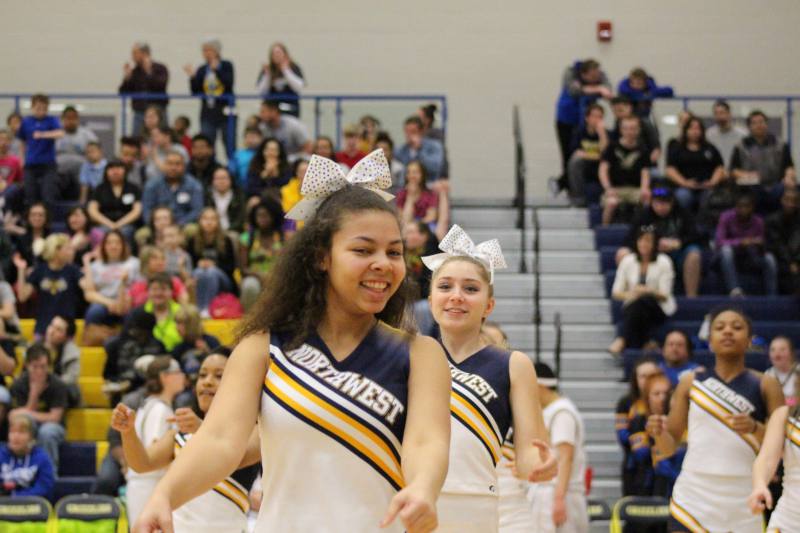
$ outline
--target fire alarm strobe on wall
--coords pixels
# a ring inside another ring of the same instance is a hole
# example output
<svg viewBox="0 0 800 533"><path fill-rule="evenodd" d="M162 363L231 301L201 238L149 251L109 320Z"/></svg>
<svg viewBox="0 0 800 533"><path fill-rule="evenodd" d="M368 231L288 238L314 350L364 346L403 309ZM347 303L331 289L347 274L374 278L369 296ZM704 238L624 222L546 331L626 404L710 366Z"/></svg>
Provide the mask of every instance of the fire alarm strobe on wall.
<svg viewBox="0 0 800 533"><path fill-rule="evenodd" d="M597 24L597 37L598 41L603 42L610 42L612 39L612 21L599 21Z"/></svg>

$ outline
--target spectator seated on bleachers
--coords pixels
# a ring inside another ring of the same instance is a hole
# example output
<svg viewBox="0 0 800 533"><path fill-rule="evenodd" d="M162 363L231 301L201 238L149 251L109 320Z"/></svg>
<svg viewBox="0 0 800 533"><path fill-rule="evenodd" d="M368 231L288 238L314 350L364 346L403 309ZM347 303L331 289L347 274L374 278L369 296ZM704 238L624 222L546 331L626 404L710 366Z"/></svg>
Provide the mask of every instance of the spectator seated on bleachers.
<svg viewBox="0 0 800 533"><path fill-rule="evenodd" d="M189 130L191 126L191 121L186 115L179 115L173 120L172 131L173 138L177 140L187 151L190 157L192 154L192 138L189 133Z"/></svg>
<svg viewBox="0 0 800 533"><path fill-rule="evenodd" d="M414 281L414 286L418 288L419 293L416 297L413 305L414 317L421 335L433 335L436 325L432 315L428 299L431 279L430 272L423 264L421 258L437 253L439 241L428 225L420 221L417 221L403 225L403 235L406 263L408 267L407 274L410 279Z"/></svg>
<svg viewBox="0 0 800 533"><path fill-rule="evenodd" d="M245 192L248 207L253 207L263 196L270 196L274 198L280 198L280 189L288 183L291 177L291 168L288 162L285 149L279 140L273 137L269 137L262 142L251 161L246 181Z"/></svg>
<svg viewBox="0 0 800 533"><path fill-rule="evenodd" d="M29 270L27 261L18 254L14 256L14 263L18 271L17 291L19 302L26 302L36 291L37 301L35 313L36 323L34 332L39 337L43 336L54 315L59 314L73 320L83 301L83 295L79 282L83 275L80 269L73 264L74 252L69 237L65 234L54 234L47 237L42 254L42 261Z"/></svg>
<svg viewBox="0 0 800 533"><path fill-rule="evenodd" d="M263 199L250 210L248 218L248 230L241 234L239 245L239 262L241 269L241 302L244 309L249 309L258 297L265 282L266 278L285 244L285 236L283 231L284 221L284 212L278 202L268 197Z"/></svg>
<svg viewBox="0 0 800 533"><path fill-rule="evenodd" d="M80 375L80 350L74 341L76 330L75 321L56 314L51 321L46 330L42 343L49 351L50 359L50 366L54 375L60 379L68 388L69 407L78 407L80 403L80 391L78 387L78 379Z"/></svg>
<svg viewBox="0 0 800 533"><path fill-rule="evenodd" d="M80 204L84 206L88 199L90 191L97 187L102 182L104 174L104 170L107 165L107 160L103 157L102 148L99 142L93 141L87 144L85 151L85 160L81 166L79 174L80 192Z"/></svg>
<svg viewBox="0 0 800 533"><path fill-rule="evenodd" d="M9 415L9 420L16 414L24 414L29 416L39 424L37 441L52 460L54 471L58 471L59 459L59 445L65 440L64 415L68 405L68 390L66 385L56 376L49 371L49 353L46 347L38 342L27 348L25 359L25 370L13 383L11 387L12 409Z"/></svg>
<svg viewBox="0 0 800 533"><path fill-rule="evenodd" d="M164 158L164 175L153 179L149 179L144 189L142 199L143 215L147 220L154 208L167 205L172 212L175 223L184 226L196 223L203 206L203 189L199 182L192 176L186 172L186 165L183 153L173 148L168 151Z"/></svg>
<svg viewBox="0 0 800 533"><path fill-rule="evenodd" d="M244 132L244 147L237 149L228 164L228 168L237 181L237 185L240 189L245 186L249 167L252 159L263 140L263 135L261 131L258 127L247 127Z"/></svg>
<svg viewBox="0 0 800 533"><path fill-rule="evenodd" d="M768 216L765 221L766 229L766 249L775 257L778 271L780 292L784 294L800 295L800 209L798 209L798 189L791 188L785 190L781 199L781 210Z"/></svg>
<svg viewBox="0 0 800 533"><path fill-rule="evenodd" d="M29 206L25 218L25 223L20 225L14 224L5 228L12 240L14 253L19 255L32 267L40 262L45 240L50 234L50 221L46 206L40 201Z"/></svg>
<svg viewBox="0 0 800 533"><path fill-rule="evenodd" d="M194 136L191 141L191 147L189 161L187 168L187 173L191 175L200 182L204 189L208 189L210 187L214 173L220 166L216 159L214 148L209 138L202 133Z"/></svg>
<svg viewBox="0 0 800 533"><path fill-rule="evenodd" d="M310 136L306 127L300 120L293 116L283 113L277 101L265 100L259 110L259 127L265 139L270 138L277 139L285 150L287 160L291 162L298 158L305 157L311 152L312 145ZM263 147L258 151L263 151Z"/></svg>
<svg viewBox="0 0 800 533"><path fill-rule="evenodd" d="M659 367L669 379L672 387L676 387L679 382L682 375L686 372L691 371L699 367L698 363L693 360L692 345L689 335L680 330L672 330L667 334L663 343L662 350L663 361L659 362Z"/></svg>
<svg viewBox="0 0 800 533"><path fill-rule="evenodd" d="M655 79L651 76L642 67L638 67L631 70L628 77L620 81L618 88L619 95L626 97L633 103L634 109L634 113L642 119L650 119L653 100L657 98L667 98L673 96L673 89L669 86L660 86L656 84Z"/></svg>
<svg viewBox="0 0 800 533"><path fill-rule="evenodd" d="M145 147L146 160L145 173L147 183L151 183L157 179L162 178L166 175L169 164L167 158L170 152L174 152L181 155L184 166L188 165L189 157L188 152L181 144L174 142L169 126L160 121L148 129L149 135L148 141Z"/></svg>
<svg viewBox="0 0 800 533"><path fill-rule="evenodd" d="M406 143L395 151L394 158L405 165L415 160L419 160L425 169L427 178L431 184L441 178L446 178L442 174L444 167L445 159L444 148L441 142L424 136L422 122L418 116L411 116L405 120L404 129Z"/></svg>
<svg viewBox="0 0 800 533"><path fill-rule="evenodd" d="M769 133L767 116L763 112L756 110L748 115L747 122L749 133L734 150L731 162L731 173L738 186L748 188L756 199L759 212L766 213L778 208L779 200L785 188L794 188L797 184L796 173L788 145Z"/></svg>
<svg viewBox="0 0 800 533"><path fill-rule="evenodd" d="M570 148L571 153L567 168L570 201L572 205L581 206L595 204L599 202L602 190L598 178L600 159L609 142L610 132L605 128L603 107L597 104L591 104L586 108L583 125L575 129Z"/></svg>
<svg viewBox="0 0 800 533"><path fill-rule="evenodd" d="M398 193L396 199L397 207L401 214L401 220L404 225L414 221L420 221L429 225L434 229L438 218L438 210L439 198L436 192L428 188L426 170L420 161L411 161L406 165L405 174L405 185Z"/></svg>
<svg viewBox="0 0 800 533"><path fill-rule="evenodd" d="M725 179L725 174L722 157L716 147L707 141L705 135L705 128L701 119L691 116L687 120L682 129L680 139L670 145L668 150L667 159L666 176L677 188L675 195L678 202L683 208L693 212L707 199L711 190Z"/></svg>
<svg viewBox="0 0 800 533"><path fill-rule="evenodd" d="M611 142L602 155L599 167L599 180L604 190L602 201L603 207L603 213L602 217L603 225L607 225L614 221L614 217L619 206L636 206L642 203L648 203L650 199L650 162L647 149L639 141L640 121L637 117L631 116L621 120L620 128L621 132L619 140Z"/></svg>
<svg viewBox="0 0 800 533"><path fill-rule="evenodd" d="M359 126L354 124L348 124L343 130L343 134L344 142L341 150L336 153L336 161L349 168L353 168L367 154L359 149Z"/></svg>
<svg viewBox="0 0 800 533"><path fill-rule="evenodd" d="M124 164L118 160L113 160L106 166L101 183L91 191L87 208L89 216L95 225L93 237L97 243L99 236L111 230L119 230L124 236L127 242L132 243L136 227L142 215L141 189L129 181Z"/></svg>
<svg viewBox="0 0 800 533"><path fill-rule="evenodd" d="M284 213L288 213L303 197L301 190L306 171L310 161L303 159L298 159L293 165L293 176L285 186L281 187L280 194L280 199L281 207ZM283 226L289 237L302 226L302 222L285 219Z"/></svg>
<svg viewBox="0 0 800 533"><path fill-rule="evenodd" d="M16 297L10 284L4 279L0 269L0 347L7 353L13 355L16 342L20 334L20 323L16 303ZM0 375L6 375L11 372L4 371L4 365L0 364Z"/></svg>
<svg viewBox="0 0 800 533"><path fill-rule="evenodd" d="M169 275L165 273L156 273L148 279L148 301L140 308L156 317L152 331L154 337L163 344L167 353L175 348L182 340L175 321L175 316L181 306L173 299L172 286L172 281Z"/></svg>
<svg viewBox="0 0 800 533"><path fill-rule="evenodd" d="M696 230L695 220L690 212L677 205L670 189L665 187L657 187L653 189L651 203L642 207L633 218L628 235L626 245L618 250L616 255L617 263L633 249L639 228L649 226L654 227L658 240L659 252L666 254L670 257L677 271L682 273L683 286L687 297L694 297L698 295L701 273L701 253L700 238Z"/></svg>
<svg viewBox="0 0 800 533"><path fill-rule="evenodd" d="M623 120L633 117L640 118L639 122L640 126L637 133L638 143L645 150L647 157L647 167L652 167L656 166L661 155L661 145L659 133L654 124L648 120L642 120L634 111L634 103L630 98L621 95L611 99L611 106L615 121L614 127L611 131L611 141L617 142L623 137L622 124Z"/></svg>
<svg viewBox="0 0 800 533"><path fill-rule="evenodd" d="M394 158L394 143L391 137L387 132L382 131L377 134L374 146L375 149L382 149L389 165L392 176L392 187L388 190L394 194L401 188L404 183L404 177L405 167L401 162Z"/></svg>
<svg viewBox="0 0 800 533"><path fill-rule="evenodd" d="M782 335L773 338L769 347L769 359L771 364L770 368L766 370L765 374L775 377L782 386L784 397L788 405L793 406L797 400L796 394L800 368L797 363L795 355L794 344L790 338Z"/></svg>
<svg viewBox="0 0 800 533"><path fill-rule="evenodd" d="M120 230L111 230L105 234L97 253L84 255L84 270L86 274L81 281L85 299L89 304L85 318L85 327L83 337L83 344L89 346L99 346L108 335L109 328L119 325L128 310L127 290L130 283L139 277L140 262L138 258L130 255L130 248Z"/></svg>
<svg viewBox="0 0 800 533"><path fill-rule="evenodd" d="M676 305L673 293L674 271L672 262L668 256L658 251L658 240L653 226L640 228L636 241L636 252L628 255L620 262L612 290L612 298L623 302L622 321L619 327L619 334L608 349L610 353L619 355L625 348L640 348L649 340L654 330L676 311Z"/></svg>
<svg viewBox="0 0 800 533"><path fill-rule="evenodd" d="M243 230L246 211L245 206L245 200L243 192L233 180L229 170L224 167L217 167L212 176L210 185L206 189L205 205L213 207L217 210L222 228L226 231L239 233Z"/></svg>
<svg viewBox="0 0 800 533"><path fill-rule="evenodd" d="M188 244L188 249L195 267L192 274L196 284L196 301L204 318L209 318L209 307L213 299L222 292L236 292L236 285L233 278L236 267L235 245L232 240L221 227L218 213L214 207L206 207L201 212L198 231L190 240Z"/></svg>
<svg viewBox="0 0 800 533"><path fill-rule="evenodd" d="M727 211L721 215L716 231L716 244L719 259L727 290L731 296L742 296L744 292L739 281L738 270L761 271L765 293L770 296L777 296L777 266L774 256L765 250L765 231L763 219L754 213L755 203L752 196L745 192L737 199L735 208Z"/></svg>
<svg viewBox="0 0 800 533"><path fill-rule="evenodd" d="M98 143L98 138L92 130L80 124L80 116L78 110L72 106L66 106L62 112L61 121L64 135L55 141L56 159L59 174L68 179L69 183L78 185L82 165L86 162L86 148L91 142ZM73 199L78 199L77 195L69 195Z"/></svg>
<svg viewBox="0 0 800 533"><path fill-rule="evenodd" d="M40 446L36 445L37 433L37 424L33 417L20 411L10 415L8 443L0 445L0 495L16 497L21 496L40 496L52 500L55 480L55 473L52 461L48 455Z"/></svg>
<svg viewBox="0 0 800 533"><path fill-rule="evenodd" d="M217 337L204 333L202 320L198 308L190 304L181 307L174 318L183 340L171 352L172 357L179 361L184 371L188 374L196 374L199 368L203 357L221 345Z"/></svg>
<svg viewBox="0 0 800 533"><path fill-rule="evenodd" d="M66 219L66 230L75 253L73 263L79 267L83 265L83 256L92 251L93 246L91 233L92 229L88 213L84 207L79 205L73 207L68 211Z"/></svg>
<svg viewBox="0 0 800 533"><path fill-rule="evenodd" d="M730 164L734 148L740 143L743 138L747 136L747 131L743 128L734 124L729 103L724 100L717 100L713 105L712 109L714 124L707 129L706 134L707 140L719 150L726 170L730 168Z"/></svg>
<svg viewBox="0 0 800 533"><path fill-rule="evenodd" d="M131 307L138 307L145 304L148 297L147 280L154 274L167 272L167 262L164 250L153 246L145 246L140 250L139 258L141 267L140 276L132 282L127 292ZM171 275L173 295L176 301L182 305L189 303L189 296L187 288L180 276ZM168 236L164 239L169 241L172 230L168 228L165 232ZM179 230L174 225L175 233L179 235Z"/></svg>
<svg viewBox="0 0 800 533"><path fill-rule="evenodd" d="M148 245L153 245L161 248L165 248L164 233L165 228L171 225L176 225L175 218L170 207L166 206L157 206L146 219L148 223L136 231L134 237L137 247L141 248Z"/></svg>

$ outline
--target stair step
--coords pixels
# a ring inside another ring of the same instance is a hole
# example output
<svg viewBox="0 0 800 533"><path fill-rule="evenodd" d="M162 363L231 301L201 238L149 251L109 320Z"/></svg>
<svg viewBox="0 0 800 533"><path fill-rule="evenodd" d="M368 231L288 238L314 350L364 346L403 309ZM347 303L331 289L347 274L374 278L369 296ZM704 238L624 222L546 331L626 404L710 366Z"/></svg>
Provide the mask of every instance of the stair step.
<svg viewBox="0 0 800 533"><path fill-rule="evenodd" d="M594 251L541 251L539 259L541 272L544 274L599 274L599 262L598 253Z"/></svg>
<svg viewBox="0 0 800 533"><path fill-rule="evenodd" d="M539 234L540 242L539 249L545 251L566 250L579 251L594 250L594 232L589 229L542 229Z"/></svg>
<svg viewBox="0 0 800 533"><path fill-rule="evenodd" d="M589 219L587 209L583 208L537 208L537 217L540 229L584 229L589 227Z"/></svg>
<svg viewBox="0 0 800 533"><path fill-rule="evenodd" d="M510 228L493 228L489 229L483 228L468 231L470 238L477 244L488 240L495 239L499 241L503 252L521 250L521 230L514 229L513 226ZM526 242L525 247L530 250L532 247L534 232L529 229L526 233Z"/></svg>
<svg viewBox="0 0 800 533"><path fill-rule="evenodd" d="M599 479L595 478L592 483L592 488L590 494L590 498L603 500L611 504L621 497L622 488L620 479ZM609 531L606 528L605 531Z"/></svg>
<svg viewBox="0 0 800 533"><path fill-rule="evenodd" d="M512 324L516 323L523 324L529 324L533 322L534 303L532 298L513 298L497 297L495 307L489 319L504 324Z"/></svg>
<svg viewBox="0 0 800 533"><path fill-rule="evenodd" d="M585 298L567 299L543 298L541 301L541 310L543 323L554 323L556 313L560 313L563 324L575 323L592 324L601 324L608 325L611 321L611 311L609 306L607 300L600 298Z"/></svg>
<svg viewBox="0 0 800 533"><path fill-rule="evenodd" d="M541 295L542 298L605 298L605 285L604 278L598 274L542 274L540 279Z"/></svg>
<svg viewBox="0 0 800 533"><path fill-rule="evenodd" d="M452 222L459 225L469 232L474 229L480 229L484 228L491 229L499 228L508 229L516 227L518 213L516 208L486 207L457 207L452 209ZM532 208L526 208L525 214L527 226L531 228L532 212Z"/></svg>
<svg viewBox="0 0 800 533"><path fill-rule="evenodd" d="M533 274L516 274L504 272L499 272L495 274L494 287L494 293L496 298L511 297L526 298L532 301L534 293L534 278Z"/></svg>
<svg viewBox="0 0 800 533"><path fill-rule="evenodd" d="M607 352L601 351L562 351L561 356L561 368L562 372L576 372L582 370L589 372L602 373L612 373L616 380L622 376L622 368L617 361L610 356ZM549 364L554 364L554 354L549 349L541 354L541 359Z"/></svg>
<svg viewBox="0 0 800 533"><path fill-rule="evenodd" d="M613 412L614 408L620 397L626 393L628 386L626 383L597 380L587 381L565 380L560 382L560 389L562 393L573 401L582 412Z"/></svg>

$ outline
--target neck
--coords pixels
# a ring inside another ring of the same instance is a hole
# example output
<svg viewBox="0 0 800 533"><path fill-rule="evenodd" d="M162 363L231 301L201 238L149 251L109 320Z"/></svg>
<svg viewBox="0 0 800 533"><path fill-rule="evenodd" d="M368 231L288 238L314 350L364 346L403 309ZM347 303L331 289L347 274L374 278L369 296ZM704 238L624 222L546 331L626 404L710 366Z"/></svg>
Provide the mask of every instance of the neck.
<svg viewBox="0 0 800 533"><path fill-rule="evenodd" d="M540 402L542 407L546 407L555 401L560 398L557 392L548 388L540 386L539 391Z"/></svg>
<svg viewBox="0 0 800 533"><path fill-rule="evenodd" d="M481 340L479 330L447 331L441 330L441 336L442 342L453 360L457 362L461 362L486 346L486 343Z"/></svg>
<svg viewBox="0 0 800 533"><path fill-rule="evenodd" d="M623 146L628 147L634 147L637 143L637 138L629 139L622 137L620 140L620 142Z"/></svg>
<svg viewBox="0 0 800 533"><path fill-rule="evenodd" d="M164 389L157 397L165 403L169 405L171 405L174 398L174 396Z"/></svg>
<svg viewBox="0 0 800 533"><path fill-rule="evenodd" d="M158 304L154 303L153 308L154 312L164 312L169 310L169 302L165 302L165 303Z"/></svg>
<svg viewBox="0 0 800 533"><path fill-rule="evenodd" d="M720 130L724 132L730 131L732 128L732 123L728 122L724 122L726 123L719 123L717 124Z"/></svg>
<svg viewBox="0 0 800 533"><path fill-rule="evenodd" d="M327 307L324 315L317 329L319 335L332 350L337 346L348 345L363 339L376 322L374 315L368 313L356 315L348 312L333 302L329 293Z"/></svg>
<svg viewBox="0 0 800 533"><path fill-rule="evenodd" d="M787 373L791 370L794 363L793 361L785 361L778 364L774 364L773 366L779 371L783 373Z"/></svg>
<svg viewBox="0 0 800 533"><path fill-rule="evenodd" d="M48 267L52 270L59 270L64 267L64 263L59 259L54 259L48 262Z"/></svg>
<svg viewBox="0 0 800 533"><path fill-rule="evenodd" d="M715 366L715 373L726 382L742 373L745 369L744 356L731 358L727 357L724 358L717 356Z"/></svg>

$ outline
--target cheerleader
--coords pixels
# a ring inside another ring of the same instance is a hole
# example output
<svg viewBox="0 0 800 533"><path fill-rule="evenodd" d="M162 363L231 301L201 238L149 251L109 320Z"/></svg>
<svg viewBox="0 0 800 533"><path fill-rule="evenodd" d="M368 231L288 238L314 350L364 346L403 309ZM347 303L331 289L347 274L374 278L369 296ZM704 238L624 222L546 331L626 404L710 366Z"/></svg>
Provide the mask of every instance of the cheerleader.
<svg viewBox="0 0 800 533"><path fill-rule="evenodd" d="M745 356L752 334L750 319L740 310L723 306L711 313L709 344L716 357L713 369L688 372L682 377L674 394L669 415L650 415L647 429L651 435L662 436L662 450L668 454L671 440L673 448L688 429L687 450L681 471L674 486L670 507L670 531L733 531L740 533L761 533L763 524L762 516L752 516L746 504L751 485L752 467L764 436L766 418L785 402L779 383L773 378L745 368Z"/></svg>
<svg viewBox="0 0 800 533"><path fill-rule="evenodd" d="M141 533L172 532L171 511L215 486L238 464L253 426L258 422L261 443L263 498L255 530L259 532L374 532L380 525L390 532L428 533L436 528L436 501L447 470L449 435L449 377L445 355L433 339L413 335L406 323L410 301L398 215L381 189L391 186L391 172L381 149L365 157L345 176L336 162L313 156L301 187L304 198L289 212L289 218L308 220L279 255L257 303L241 326L239 343L229 361L213 407L200 429L177 457L150 500L135 530Z"/></svg>
<svg viewBox="0 0 800 533"><path fill-rule="evenodd" d="M426 266L433 271L429 298L433 316L441 331L441 340L449 361L452 380L451 409L451 440L449 469L438 505L440 532L498 532L498 480L496 466L502 454L502 442L513 422L515 443L515 467L519 476L530 481L550 480L556 473L556 462L544 440L548 439L537 394L536 374L529 358L524 353L508 351L487 343L481 336L481 327L494 308L492 285L494 269L506 267L498 242L494 240L476 246L458 225L454 225L439 245L444 253L422 258Z"/></svg>
<svg viewBox="0 0 800 533"><path fill-rule="evenodd" d="M779 461L783 458L784 471L782 495L770 517L767 533L775 533L800 531L800 407L796 404L792 407L784 406L777 409L769 419L763 444L753 467L752 485L753 490L748 501L751 511L755 514L760 514L767 508L772 509L773 500L768 485L775 473ZM789 377L796 380L800 377L800 371Z"/></svg>
<svg viewBox="0 0 800 533"><path fill-rule="evenodd" d="M248 493L259 471L258 463L260 452L257 432L253 432L247 452L235 472L220 482L211 490L191 500L173 513L173 528L176 533L210 533L225 531L241 533L247 531L247 513L249 509ZM146 447L134 430L136 415L134 411L122 404L118 404L112 415L112 427L121 433L124 454L128 464L138 472L147 472L167 468L201 424L201 418L191 409L185 408L177 410L175 419L179 430L169 430L158 440ZM208 412L218 388L227 362L227 354L218 350L207 356L200 367L195 389L196 405L202 417Z"/></svg>

